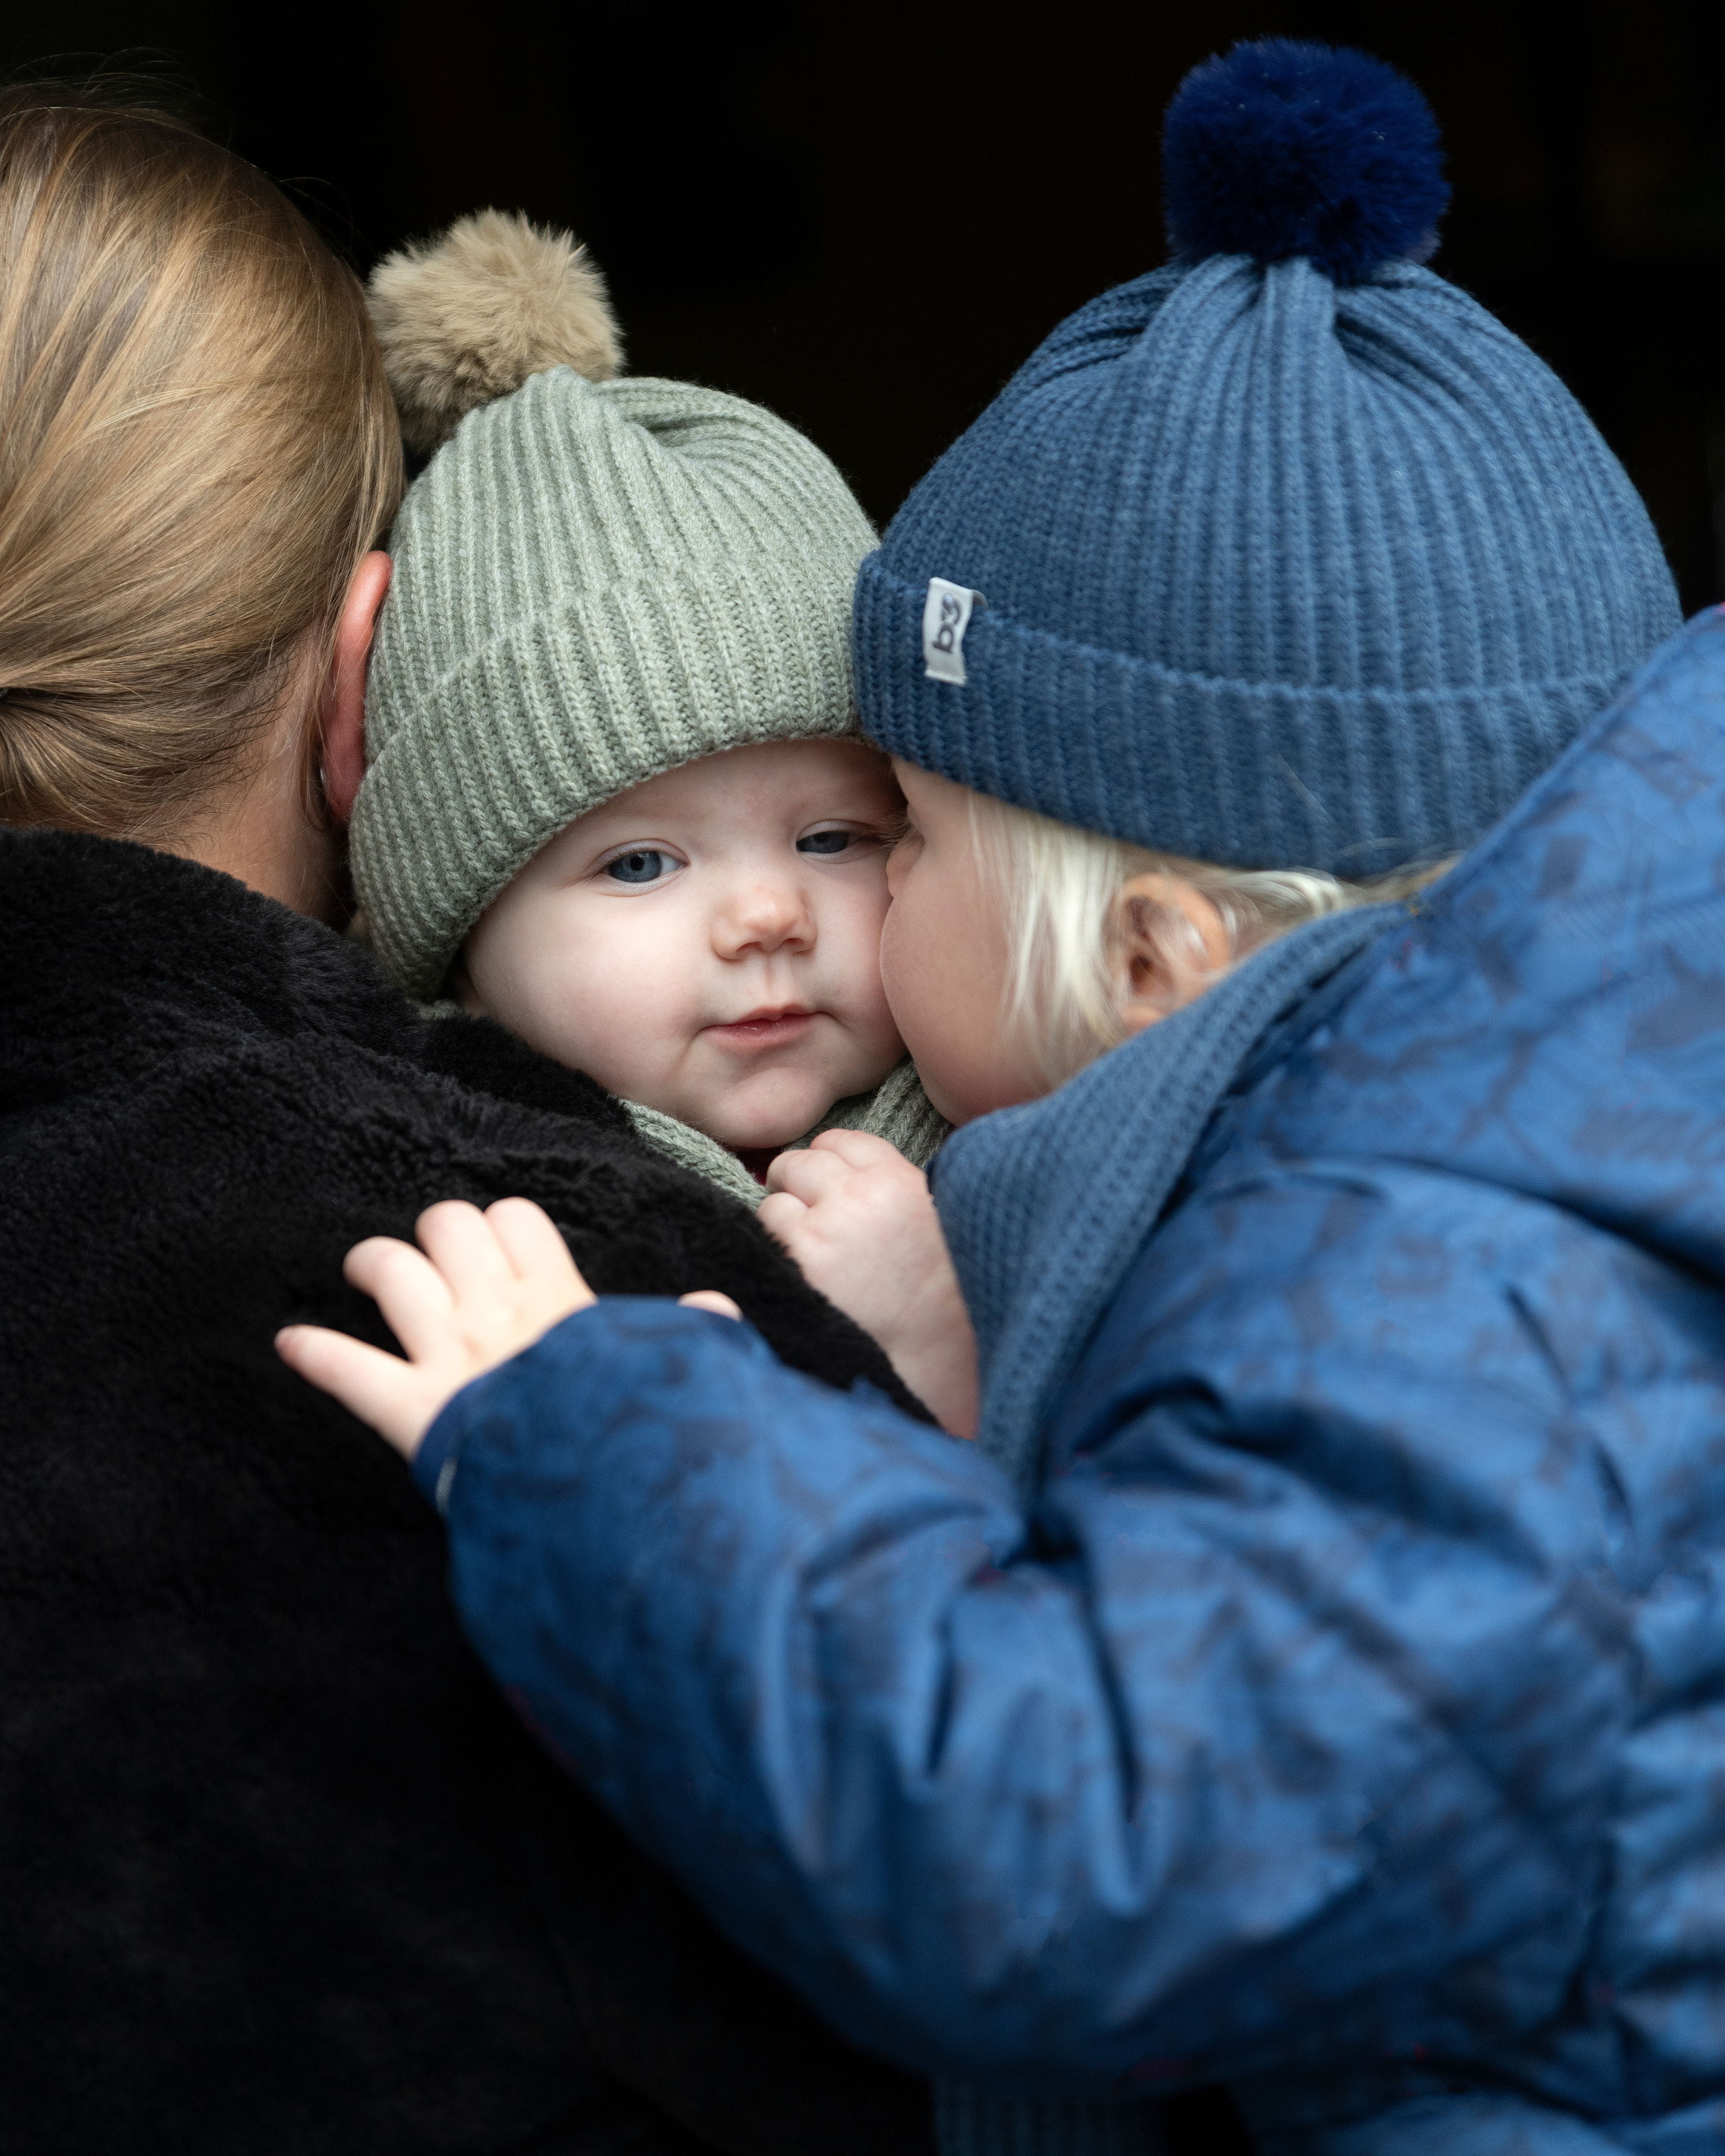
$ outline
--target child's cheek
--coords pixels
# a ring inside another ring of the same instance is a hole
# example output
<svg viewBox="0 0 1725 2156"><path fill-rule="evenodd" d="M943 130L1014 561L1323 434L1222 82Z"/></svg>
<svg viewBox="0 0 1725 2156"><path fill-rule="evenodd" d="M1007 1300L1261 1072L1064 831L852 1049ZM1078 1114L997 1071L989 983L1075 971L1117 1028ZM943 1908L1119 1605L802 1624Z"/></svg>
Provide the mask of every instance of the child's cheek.
<svg viewBox="0 0 1725 2156"><path fill-rule="evenodd" d="M915 879L910 877L902 884L899 895L884 916L880 942L880 973L886 1000L899 1029L912 1054L920 1057L919 1038L927 1040L931 1029L924 1023L926 1011L937 1007L939 991L938 968L924 948L926 923Z"/></svg>
<svg viewBox="0 0 1725 2156"><path fill-rule="evenodd" d="M882 975L888 1004L932 1100L951 1121L962 1122L1025 1094L1009 1082L1003 1094L1004 945L972 878L944 879L932 873L926 855L903 879L886 920L881 944Z"/></svg>

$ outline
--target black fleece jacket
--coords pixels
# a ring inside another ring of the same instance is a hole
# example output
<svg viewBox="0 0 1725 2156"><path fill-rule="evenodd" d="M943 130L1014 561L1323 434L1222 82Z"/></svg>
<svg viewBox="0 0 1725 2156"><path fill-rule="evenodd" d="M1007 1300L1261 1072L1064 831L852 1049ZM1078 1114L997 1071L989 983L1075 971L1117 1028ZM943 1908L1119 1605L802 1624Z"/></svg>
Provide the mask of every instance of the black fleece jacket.
<svg viewBox="0 0 1725 2156"><path fill-rule="evenodd" d="M531 1194L554 1215L600 1290L730 1292L787 1360L835 1383L893 1381L871 1343L807 1287L741 1207L645 1151L602 1092L480 1021L421 1022L350 943L212 871L132 845L57 834L0 832L0 2146L41 2156L572 2156L923 2151L930 2140L922 2087L851 2052L726 1943L528 1740L464 1645L444 1596L441 1531L384 1446L277 1363L271 1336L291 1316L379 1334L374 1312L339 1279L344 1250L365 1232L403 1233L434 1199Z"/></svg>

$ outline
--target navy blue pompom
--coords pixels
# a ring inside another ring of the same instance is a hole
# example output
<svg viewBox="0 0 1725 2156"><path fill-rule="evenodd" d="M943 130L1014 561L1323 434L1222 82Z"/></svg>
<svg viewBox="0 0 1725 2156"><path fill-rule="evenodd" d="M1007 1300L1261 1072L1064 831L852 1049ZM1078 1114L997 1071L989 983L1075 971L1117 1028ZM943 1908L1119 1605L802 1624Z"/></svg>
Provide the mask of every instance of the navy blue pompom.
<svg viewBox="0 0 1725 2156"><path fill-rule="evenodd" d="M1171 244L1188 261L1220 254L1251 255L1266 264L1303 255L1339 285L1360 283L1384 261L1429 253L1435 225L1449 199L1436 123L1420 91L1388 64L1359 51L1278 39L1243 44L1192 69L1168 106L1163 140L1163 199Z"/></svg>

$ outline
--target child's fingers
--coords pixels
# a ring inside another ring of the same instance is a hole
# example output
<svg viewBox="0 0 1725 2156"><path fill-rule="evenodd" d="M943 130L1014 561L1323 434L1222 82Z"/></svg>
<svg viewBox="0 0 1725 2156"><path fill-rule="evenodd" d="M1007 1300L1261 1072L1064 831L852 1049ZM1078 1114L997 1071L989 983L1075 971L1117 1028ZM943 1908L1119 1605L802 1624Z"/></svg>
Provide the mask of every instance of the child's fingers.
<svg viewBox="0 0 1725 2156"><path fill-rule="evenodd" d="M421 1247L441 1274L456 1301L505 1292L515 1281L516 1272L493 1225L475 1204L452 1199L435 1204L420 1214L414 1228Z"/></svg>
<svg viewBox="0 0 1725 2156"><path fill-rule="evenodd" d="M575 1289L586 1288L559 1231L542 1209L531 1200L517 1197L496 1201L486 1209L485 1216L518 1278L532 1278Z"/></svg>
<svg viewBox="0 0 1725 2156"><path fill-rule="evenodd" d="M885 1167L904 1168L910 1164L888 1141L875 1134L843 1129L824 1132L811 1142L809 1154L814 1158L824 1152L834 1156L855 1170ZM795 1156L780 1155L780 1159Z"/></svg>
<svg viewBox="0 0 1725 2156"><path fill-rule="evenodd" d="M419 1250L392 1238L372 1237L350 1249L342 1270L349 1282L377 1301L382 1315L411 1359L422 1360L434 1353L446 1336L454 1305L449 1288L437 1268Z"/></svg>
<svg viewBox="0 0 1725 2156"><path fill-rule="evenodd" d="M281 1359L300 1377L331 1396L410 1459L416 1450L426 1422L413 1371L408 1363L334 1330L300 1324L285 1328L276 1335L275 1345Z"/></svg>
<svg viewBox="0 0 1725 2156"><path fill-rule="evenodd" d="M808 1204L814 1204L850 1179L855 1170L834 1152L801 1149L780 1152L770 1164L768 1172L768 1191L788 1193Z"/></svg>
<svg viewBox="0 0 1725 2156"><path fill-rule="evenodd" d="M739 1306L731 1297L717 1291L697 1291L678 1297L679 1306L701 1309L734 1320L741 1321L742 1314Z"/></svg>

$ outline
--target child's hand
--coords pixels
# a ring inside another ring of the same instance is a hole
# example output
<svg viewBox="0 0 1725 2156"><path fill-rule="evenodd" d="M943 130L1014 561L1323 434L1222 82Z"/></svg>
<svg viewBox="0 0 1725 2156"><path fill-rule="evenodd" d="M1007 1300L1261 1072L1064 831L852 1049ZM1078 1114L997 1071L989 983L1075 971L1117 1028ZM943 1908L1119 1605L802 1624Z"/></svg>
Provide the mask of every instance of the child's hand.
<svg viewBox="0 0 1725 2156"><path fill-rule="evenodd" d="M767 1172L769 1195L760 1208L759 1219L791 1254L811 1283L877 1340L903 1381L927 1404L947 1430L963 1437L973 1436L978 1412L974 1337L924 1175L878 1136L836 1130L817 1137L808 1149L780 1152Z"/></svg>
<svg viewBox="0 0 1725 2156"><path fill-rule="evenodd" d="M442 1407L467 1383L531 1345L556 1323L595 1301L555 1226L537 1204L516 1197L496 1202L482 1213L470 1204L452 1201L433 1206L415 1224L421 1250L387 1237L369 1238L350 1250L343 1270L350 1283L374 1297L385 1320L407 1352L405 1361L327 1328L294 1325L277 1334L277 1352L298 1374L331 1394L410 1460ZM741 1314L728 1297L705 1291L680 1300L734 1317Z"/></svg>

